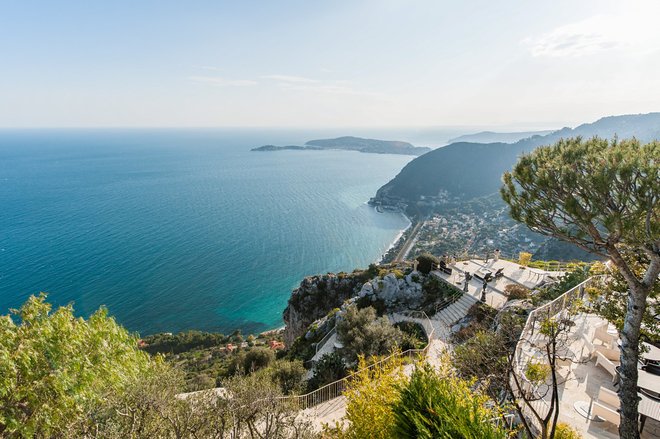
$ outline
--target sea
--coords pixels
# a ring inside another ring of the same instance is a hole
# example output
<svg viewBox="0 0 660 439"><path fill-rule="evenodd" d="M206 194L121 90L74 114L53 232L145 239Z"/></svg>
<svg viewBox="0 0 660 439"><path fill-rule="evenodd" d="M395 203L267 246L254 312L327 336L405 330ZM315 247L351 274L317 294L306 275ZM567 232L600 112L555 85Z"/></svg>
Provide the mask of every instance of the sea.
<svg viewBox="0 0 660 439"><path fill-rule="evenodd" d="M402 214L377 212L366 203L379 187L394 177L414 157L333 150L311 151L250 152L251 148L265 144L294 145L340 133L301 130L219 129L43 129L39 130L0 130L0 315L20 306L30 296L45 292L54 306L73 304L76 314L86 317L104 305L115 319L131 331L145 334L191 330L254 333L282 326L282 314L291 292L305 276L328 272L351 271L378 260L410 222Z"/></svg>

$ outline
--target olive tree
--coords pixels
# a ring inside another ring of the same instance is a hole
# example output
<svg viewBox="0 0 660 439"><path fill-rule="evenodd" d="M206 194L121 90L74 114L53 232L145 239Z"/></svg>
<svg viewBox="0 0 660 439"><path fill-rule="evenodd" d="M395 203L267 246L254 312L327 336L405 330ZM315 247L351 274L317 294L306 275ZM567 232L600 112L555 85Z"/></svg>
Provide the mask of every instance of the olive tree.
<svg viewBox="0 0 660 439"><path fill-rule="evenodd" d="M533 231L568 242L597 255L610 259L620 272L628 287L627 308L621 333L621 357L619 397L621 404L621 420L619 431L622 438L639 438L638 426L637 363L641 323L647 306L646 301L656 282L660 269L660 142L641 144L637 139L610 141L596 137L586 140L579 137L560 140L554 145L542 147L522 156L511 172L504 173L501 196L510 207L511 217L525 224ZM624 247L646 255L649 261L639 275L621 254Z"/></svg>

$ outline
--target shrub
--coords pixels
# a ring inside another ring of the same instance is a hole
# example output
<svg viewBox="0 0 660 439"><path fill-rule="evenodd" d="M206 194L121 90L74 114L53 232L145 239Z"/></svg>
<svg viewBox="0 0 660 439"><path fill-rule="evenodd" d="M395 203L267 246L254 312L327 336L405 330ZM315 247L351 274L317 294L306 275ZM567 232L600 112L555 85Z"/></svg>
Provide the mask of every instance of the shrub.
<svg viewBox="0 0 660 439"><path fill-rule="evenodd" d="M439 259L433 255L429 253L424 253L419 255L416 259L418 263L417 270L424 274L429 274L432 269L434 264L437 265L441 262Z"/></svg>
<svg viewBox="0 0 660 439"><path fill-rule="evenodd" d="M313 371L313 376L308 382L308 390L314 390L325 385L344 378L348 374L346 365L341 355L337 352L333 352L328 354L323 355L315 365Z"/></svg>
<svg viewBox="0 0 660 439"><path fill-rule="evenodd" d="M574 429L569 425L560 421L556 426L554 438L557 439L581 439L582 435L578 431Z"/></svg>
<svg viewBox="0 0 660 439"><path fill-rule="evenodd" d="M400 397L394 405L394 438L442 438L465 439L479 438L486 439L504 439L508 436L505 430L488 421L497 416L497 412L485 406L488 398L471 390L468 382L452 376L441 377L428 365L424 365L414 371L409 383L401 388Z"/></svg>
<svg viewBox="0 0 660 439"><path fill-rule="evenodd" d="M566 273L561 277L559 282L552 285L544 289L533 297L534 304L537 305L541 302L547 300L553 300L570 289L578 285L589 277L589 272L581 267L570 272Z"/></svg>
<svg viewBox="0 0 660 439"><path fill-rule="evenodd" d="M378 317L375 309L371 307L360 309L354 304L347 307L342 319L337 324L337 338L343 344L342 353L349 363L354 363L360 354L367 357L384 354L401 345L403 338L401 331L392 326L386 317Z"/></svg>
<svg viewBox="0 0 660 439"><path fill-rule="evenodd" d="M504 290L509 300L518 300L525 299L529 298L530 293L529 289L521 285L515 284L509 284L505 286Z"/></svg>
<svg viewBox="0 0 660 439"><path fill-rule="evenodd" d="M522 266L526 266L530 263L532 256L532 254L527 252L521 252L520 251L519 256L518 264Z"/></svg>
<svg viewBox="0 0 660 439"><path fill-rule="evenodd" d="M536 384L544 382L550 374L551 370L549 365L544 363L536 362L529 362L526 366L525 373L525 377L531 382Z"/></svg>
<svg viewBox="0 0 660 439"><path fill-rule="evenodd" d="M72 427L92 423L91 416L101 415L103 407L108 404L108 395L120 396L135 383L137 377L147 377L160 363L137 348L138 340L109 316L105 308L99 309L86 320L75 316L71 305L54 310L46 301L46 295L31 296L19 310L0 317L0 413L0 436L13 437L63 437L72 435Z"/></svg>
<svg viewBox="0 0 660 439"><path fill-rule="evenodd" d="M298 360L292 361L282 360L277 360L262 372L267 374L270 381L278 384L283 394L287 395L293 393L298 393L303 390L306 372L302 362Z"/></svg>
<svg viewBox="0 0 660 439"><path fill-rule="evenodd" d="M463 294L461 291L446 283L434 277L429 277L423 285L422 289L424 296L422 305L427 313L427 314L434 313L436 309L435 308L436 303L454 297L458 297Z"/></svg>
<svg viewBox="0 0 660 439"><path fill-rule="evenodd" d="M256 347L251 349L245 354L242 365L245 372L254 372L258 370L266 367L275 360L275 354L271 349L263 347Z"/></svg>
<svg viewBox="0 0 660 439"><path fill-rule="evenodd" d="M378 297L374 298L369 296L363 296L355 302L358 308L361 309L371 307L375 309L377 316L383 316L387 310L387 306L384 300Z"/></svg>
<svg viewBox="0 0 660 439"><path fill-rule="evenodd" d="M406 378L403 372L403 364L400 357L395 357L390 360L368 369L368 364L362 357L359 361L358 371L350 381L344 395L347 399L345 419L349 422L345 426L339 425L332 429L326 428L327 437L343 439L360 439L364 438L383 439L393 438L394 417L392 408L399 396L399 389L405 382Z"/></svg>
<svg viewBox="0 0 660 439"><path fill-rule="evenodd" d="M428 338L423 327L419 324L414 322L404 321L395 324L394 327L398 329L402 332L403 338L401 342L400 349L404 351L411 349L423 349L428 343Z"/></svg>

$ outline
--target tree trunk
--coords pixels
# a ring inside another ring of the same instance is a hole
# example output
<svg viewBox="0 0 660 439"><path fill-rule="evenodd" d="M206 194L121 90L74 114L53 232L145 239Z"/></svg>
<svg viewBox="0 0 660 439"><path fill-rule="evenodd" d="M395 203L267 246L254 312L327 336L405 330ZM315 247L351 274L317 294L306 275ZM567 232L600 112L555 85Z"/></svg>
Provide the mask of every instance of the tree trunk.
<svg viewBox="0 0 660 439"><path fill-rule="evenodd" d="M635 439L640 438L638 424L638 404L640 399L637 392L638 366L640 330L642 319L646 306L646 298L650 289L644 285L637 285L629 289L628 303L623 330L621 334L621 351L620 380L618 392L621 407L620 412L621 422L619 428L619 436L624 439Z"/></svg>

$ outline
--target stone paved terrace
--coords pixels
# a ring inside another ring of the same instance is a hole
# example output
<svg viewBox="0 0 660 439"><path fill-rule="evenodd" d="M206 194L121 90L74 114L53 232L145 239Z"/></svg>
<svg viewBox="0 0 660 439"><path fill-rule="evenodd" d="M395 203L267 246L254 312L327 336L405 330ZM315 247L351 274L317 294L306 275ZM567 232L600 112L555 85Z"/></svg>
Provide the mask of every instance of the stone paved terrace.
<svg viewBox="0 0 660 439"><path fill-rule="evenodd" d="M568 423L579 431L585 439L599 439L618 438L617 425L598 419L589 419L576 410L576 406L589 410L593 402L597 400L599 389L603 387L609 390L616 391L612 381L612 376L600 366L596 366L596 360L592 358L586 360L589 356L589 346L584 342L593 340L595 327L606 322L598 316L587 314L582 314L575 319L576 325L571 334L572 343L569 348L574 358L585 360L561 367L559 371L560 375L565 381L560 387L560 410L559 421ZM660 438L660 421L648 418L646 422L642 436L643 439ZM660 415L660 402L656 412Z"/></svg>
<svg viewBox="0 0 660 439"><path fill-rule="evenodd" d="M544 282L560 277L564 272L552 272L526 267L522 269L519 264L505 260L495 261L491 259L487 262L477 259L471 259L463 261L459 261L452 265L452 274L449 275L441 271L433 271L433 274L462 289L464 284L464 273L469 271L472 275L489 271L493 274L502 268L504 276L489 282L486 291L486 303L494 308L499 309L506 303L507 299L503 293L506 285L511 284L520 284L530 289L534 289ZM481 296L483 281L473 276L468 286L468 294L479 300Z"/></svg>

